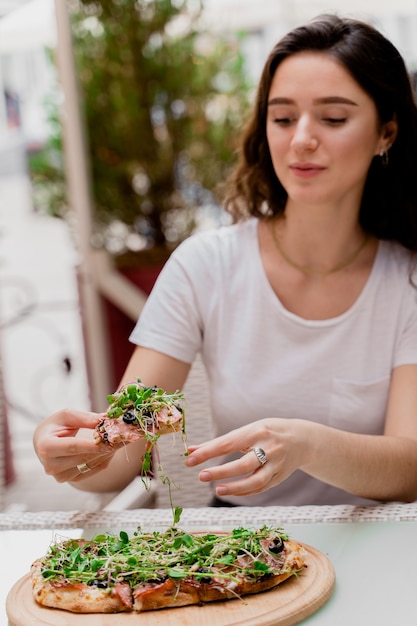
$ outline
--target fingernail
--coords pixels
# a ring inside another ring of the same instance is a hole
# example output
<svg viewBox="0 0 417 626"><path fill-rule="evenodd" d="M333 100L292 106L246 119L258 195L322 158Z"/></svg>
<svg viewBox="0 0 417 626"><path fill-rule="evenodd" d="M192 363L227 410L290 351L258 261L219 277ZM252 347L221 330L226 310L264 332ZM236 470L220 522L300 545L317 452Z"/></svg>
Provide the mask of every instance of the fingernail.
<svg viewBox="0 0 417 626"><path fill-rule="evenodd" d="M205 482L207 482L211 480L211 477L209 471L205 470L204 469L201 473L200 471L199 477L200 481Z"/></svg>
<svg viewBox="0 0 417 626"><path fill-rule="evenodd" d="M222 486L219 486L216 490L217 495L227 495L228 491L226 487Z"/></svg>
<svg viewBox="0 0 417 626"><path fill-rule="evenodd" d="M196 465L196 459L192 456L188 456L185 461L185 464L190 467Z"/></svg>

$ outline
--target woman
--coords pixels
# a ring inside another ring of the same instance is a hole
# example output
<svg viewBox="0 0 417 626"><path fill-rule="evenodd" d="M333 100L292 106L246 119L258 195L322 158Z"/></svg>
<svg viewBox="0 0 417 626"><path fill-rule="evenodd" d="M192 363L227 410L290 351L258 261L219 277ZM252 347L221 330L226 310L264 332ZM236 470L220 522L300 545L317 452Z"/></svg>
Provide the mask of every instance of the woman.
<svg viewBox="0 0 417 626"><path fill-rule="evenodd" d="M225 205L235 224L190 238L174 253L164 269L130 338L137 345L122 382L137 379L171 390L182 388L197 352L201 352L210 382L212 410L216 439L192 447L185 463L189 466L211 461L199 478L213 483L216 505L363 504L376 501L414 501L417 497L417 292L413 283L417 235L417 110L405 65L397 50L376 29L357 21L324 15L286 35L271 52L261 77L254 110L245 135L241 158ZM41 422L35 434L34 445L46 471L60 481L72 481L79 489L109 491L125 486L141 468L141 444L130 444L127 461L124 448L115 452L76 435L80 428L93 429L100 417L92 414L62 411ZM91 472L81 474L76 466L86 463Z"/></svg>

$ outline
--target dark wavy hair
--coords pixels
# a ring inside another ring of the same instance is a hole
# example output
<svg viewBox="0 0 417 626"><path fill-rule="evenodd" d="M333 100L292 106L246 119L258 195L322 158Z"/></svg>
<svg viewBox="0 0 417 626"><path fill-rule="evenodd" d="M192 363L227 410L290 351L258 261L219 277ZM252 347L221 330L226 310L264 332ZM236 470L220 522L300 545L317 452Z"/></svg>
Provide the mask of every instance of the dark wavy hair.
<svg viewBox="0 0 417 626"><path fill-rule="evenodd" d="M237 222L252 215L259 218L281 214L285 211L287 194L276 175L273 167L266 136L266 126L268 99L271 83L276 69L283 60L296 53L304 51L320 51L332 56L346 68L361 87L374 101L381 125L396 117L398 124L398 136L389 151L389 164L384 168L380 156L375 156L370 166L364 190L359 217L360 224L365 231L381 239L397 241L410 250L417 251L417 108L411 78L401 55L394 45L372 26L357 20L330 15L322 15L288 33L275 45L266 62L260 80L253 111L244 135L239 161L230 181L230 186L225 203L225 208Z"/></svg>

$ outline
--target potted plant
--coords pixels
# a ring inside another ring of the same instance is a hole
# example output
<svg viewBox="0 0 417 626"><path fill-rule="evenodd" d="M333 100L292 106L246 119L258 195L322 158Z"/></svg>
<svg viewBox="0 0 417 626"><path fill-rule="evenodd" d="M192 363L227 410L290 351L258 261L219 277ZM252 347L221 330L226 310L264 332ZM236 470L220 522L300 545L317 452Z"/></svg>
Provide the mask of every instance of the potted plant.
<svg viewBox="0 0 417 626"><path fill-rule="evenodd" d="M234 160L236 143L247 108L250 90L237 37L227 38L211 35L202 27L202 3L189 0L69 0L68 5L71 16L75 59L81 91L87 133L92 186L94 221L93 245L104 248L113 256L116 267L148 293L159 271L174 248L198 228L221 222L222 214L218 201L218 185L224 181ZM56 126L49 147L30 164L37 197L48 188L54 214L67 215L67 208L62 188L62 168L59 162L59 131ZM132 321L110 304L107 308L113 331L113 349L123 353L115 357L117 379L127 359L128 342L116 334L126 336L132 327Z"/></svg>

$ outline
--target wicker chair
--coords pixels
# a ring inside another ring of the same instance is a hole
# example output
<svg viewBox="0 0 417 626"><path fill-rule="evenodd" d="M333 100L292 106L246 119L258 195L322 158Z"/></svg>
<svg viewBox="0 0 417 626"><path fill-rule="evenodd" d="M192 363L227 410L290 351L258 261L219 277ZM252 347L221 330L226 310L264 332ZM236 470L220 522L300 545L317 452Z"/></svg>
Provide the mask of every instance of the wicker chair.
<svg viewBox="0 0 417 626"><path fill-rule="evenodd" d="M173 437L161 437L158 442L160 464L163 470L162 474L168 476L172 484L171 492L174 506L197 508L207 506L211 498L211 492L209 484L200 482L197 477L203 466L192 468L186 467L184 463L184 447L180 434ZM209 407L208 381L201 359L197 358L192 367L184 389L186 404L185 413L187 440L189 444L201 443L211 438L212 434ZM162 483L160 475L158 482L157 495L157 508L167 508L171 506L168 486Z"/></svg>

